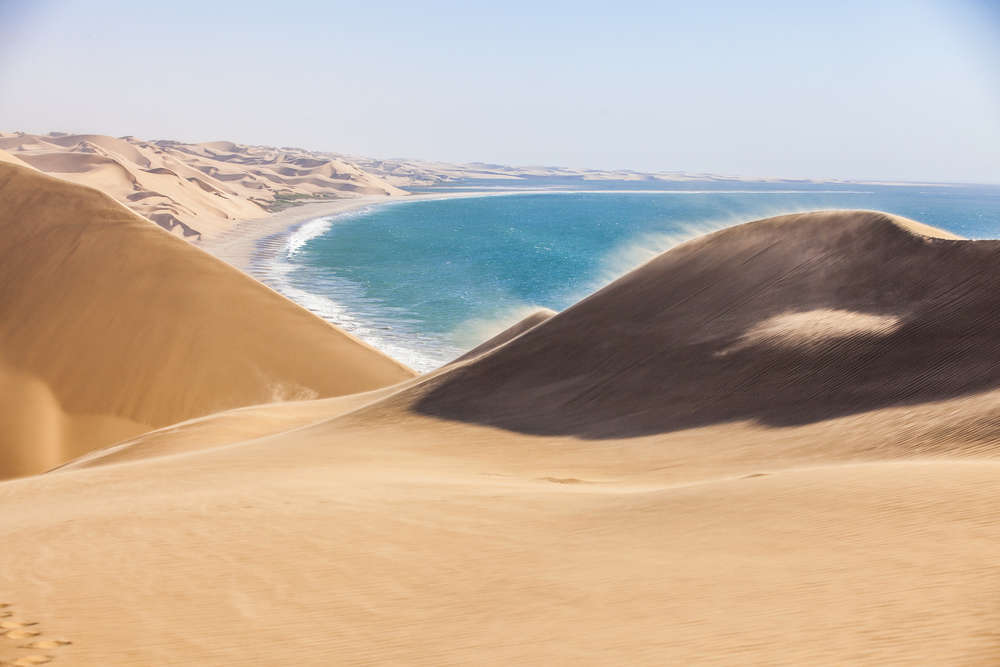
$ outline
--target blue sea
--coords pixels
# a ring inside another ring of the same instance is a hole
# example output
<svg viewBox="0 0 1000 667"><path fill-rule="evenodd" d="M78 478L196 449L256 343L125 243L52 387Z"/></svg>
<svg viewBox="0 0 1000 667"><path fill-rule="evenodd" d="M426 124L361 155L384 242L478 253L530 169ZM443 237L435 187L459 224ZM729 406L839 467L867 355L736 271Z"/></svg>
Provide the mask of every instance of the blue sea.
<svg viewBox="0 0 1000 667"><path fill-rule="evenodd" d="M266 284L416 370L425 371L441 365L540 307L562 310L632 268L684 240L734 224L784 213L837 208L877 209L901 215L971 238L1000 238L1000 186L755 185L725 189L715 183L703 188L668 190L542 191L525 194L498 193L467 198L392 202L305 223L285 235L276 250L257 256L250 271Z"/></svg>

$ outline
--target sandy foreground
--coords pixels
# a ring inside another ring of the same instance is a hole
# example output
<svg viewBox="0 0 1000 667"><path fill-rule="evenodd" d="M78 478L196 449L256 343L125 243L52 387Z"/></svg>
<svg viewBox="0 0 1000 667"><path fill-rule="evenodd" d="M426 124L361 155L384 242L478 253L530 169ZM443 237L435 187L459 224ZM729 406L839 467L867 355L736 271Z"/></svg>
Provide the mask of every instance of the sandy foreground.
<svg viewBox="0 0 1000 667"><path fill-rule="evenodd" d="M16 236L17 248L73 246L38 270L4 261L0 296L5 395L19 397L20 432L2 443L4 456L32 457L39 443L22 377L51 393L63 414L133 417L183 397L202 407L230 391L247 399L257 386L238 370L253 359L290 378L340 378L319 398L204 410L83 455L52 472L0 482L0 661L12 664L545 664L996 664L1000 659L998 610L1000 347L995 325L1000 306L1000 241L965 241L901 218L870 212L796 214L735 227L680 245L560 314L541 312L452 364L422 376L413 375L209 256L153 227L133 228L131 214L96 192L0 163L0 202L17 202L0 226L42 230ZM153 295L180 289L191 271L215 272L165 303ZM145 266L121 258L161 257L144 287ZM67 271L81 286L78 293L56 281ZM101 355L88 340L111 339Z"/></svg>

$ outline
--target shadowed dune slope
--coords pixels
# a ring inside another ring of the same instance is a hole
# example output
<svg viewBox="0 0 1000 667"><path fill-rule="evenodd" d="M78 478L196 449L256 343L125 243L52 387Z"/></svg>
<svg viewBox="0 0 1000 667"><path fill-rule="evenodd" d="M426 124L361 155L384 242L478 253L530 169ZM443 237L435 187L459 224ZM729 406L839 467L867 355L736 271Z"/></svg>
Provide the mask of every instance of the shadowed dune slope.
<svg viewBox="0 0 1000 667"><path fill-rule="evenodd" d="M86 451L158 427L228 408L271 401L333 396L378 388L413 376L409 370L216 259L157 228L100 192L0 161L0 382L3 386L0 477L38 472Z"/></svg>
<svg viewBox="0 0 1000 667"><path fill-rule="evenodd" d="M752 420L775 425L801 424L880 407L944 399L1000 386L1000 241L965 241L918 223L876 212L837 211L784 216L730 228L678 246L492 353L446 376L419 401L418 410L425 414L539 434L572 434L587 437L622 437L670 431L729 421Z"/></svg>

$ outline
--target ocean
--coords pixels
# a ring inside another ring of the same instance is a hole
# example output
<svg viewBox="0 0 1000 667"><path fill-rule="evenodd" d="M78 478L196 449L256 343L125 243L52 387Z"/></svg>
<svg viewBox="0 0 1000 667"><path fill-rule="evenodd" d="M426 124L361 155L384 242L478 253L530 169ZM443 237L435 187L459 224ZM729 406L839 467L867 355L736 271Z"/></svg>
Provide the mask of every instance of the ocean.
<svg viewBox="0 0 1000 667"><path fill-rule="evenodd" d="M561 311L632 268L684 240L731 225L783 213L836 208L877 209L901 215L974 239L1000 237L1000 186L774 185L730 186L686 184L686 189L660 190L548 191L526 194L497 194L464 198L391 202L301 224L256 256L249 270L262 282L418 371L428 371L450 360L541 306Z"/></svg>

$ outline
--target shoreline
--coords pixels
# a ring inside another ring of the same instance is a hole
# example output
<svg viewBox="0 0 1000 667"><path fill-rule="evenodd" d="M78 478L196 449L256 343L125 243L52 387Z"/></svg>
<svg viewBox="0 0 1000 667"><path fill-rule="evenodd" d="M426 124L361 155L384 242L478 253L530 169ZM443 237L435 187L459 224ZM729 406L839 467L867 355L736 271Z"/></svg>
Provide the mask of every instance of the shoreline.
<svg viewBox="0 0 1000 667"><path fill-rule="evenodd" d="M193 245L259 280L252 271L255 260L259 258L262 242L273 237L280 237L284 239L302 225L313 220L340 215L367 207L409 202L486 197L539 193L546 191L524 190L498 192L477 190L468 192L423 193L400 196L370 195L301 204L263 217L238 220L231 229L216 237L192 243Z"/></svg>
<svg viewBox="0 0 1000 667"><path fill-rule="evenodd" d="M378 203L402 200L405 198L380 195L365 195L359 197L312 202L292 207L263 217L238 220L233 227L217 237L194 243L195 246L230 264L240 270L251 275L251 264L262 240L279 234L290 233L296 227L311 220L344 213Z"/></svg>

